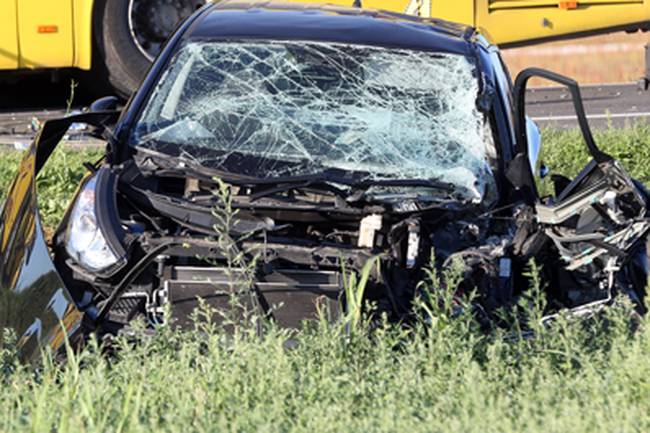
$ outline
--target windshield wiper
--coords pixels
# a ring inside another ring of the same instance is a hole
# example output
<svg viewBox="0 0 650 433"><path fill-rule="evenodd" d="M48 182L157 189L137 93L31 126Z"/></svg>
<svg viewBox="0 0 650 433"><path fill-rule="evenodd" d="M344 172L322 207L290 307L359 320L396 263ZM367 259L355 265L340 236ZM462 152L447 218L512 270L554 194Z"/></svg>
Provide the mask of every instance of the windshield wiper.
<svg viewBox="0 0 650 433"><path fill-rule="evenodd" d="M201 180L213 183L215 178L219 178L228 183L235 185L243 185L250 178L247 176L204 166L200 162L176 156L171 156L167 154L148 149L138 149L138 153L134 157L137 165L143 173L158 175L173 175L180 178L184 178L191 175Z"/></svg>
<svg viewBox="0 0 650 433"><path fill-rule="evenodd" d="M191 173L209 181L217 177L234 186L258 188L268 186L258 192L253 193L250 197L254 201L267 196L292 190L311 188L330 192L350 202L361 201L371 187L419 187L436 189L448 195L456 191L456 185L435 178L427 179L372 179L369 172L352 171L334 168L328 168L318 173L290 176L266 177L257 177L234 173L202 166L191 161L182 160L180 165L178 159L162 158L158 152L147 150L145 159L154 171L165 172L173 172L180 175ZM349 187L349 192L341 189L335 185L341 185Z"/></svg>
<svg viewBox="0 0 650 433"><path fill-rule="evenodd" d="M388 179L368 180L355 184L354 187L360 189L366 189L374 186L397 187L425 187L438 189L450 193L455 190L455 186L451 183L445 182L435 178L429 179Z"/></svg>
<svg viewBox="0 0 650 433"><path fill-rule="evenodd" d="M363 200L366 197L368 190L374 187L416 187L429 188L438 190L450 197L456 190L455 185L433 178L431 179L389 179L369 180L355 184L347 199L348 202L355 202Z"/></svg>
<svg viewBox="0 0 650 433"><path fill-rule="evenodd" d="M274 187L268 188L252 194L250 196L251 201L255 201L261 198L268 196L292 190L297 190L310 188L326 192L330 192L344 199L348 197L348 194L340 189L323 181L310 180L296 183L281 184Z"/></svg>
<svg viewBox="0 0 650 433"><path fill-rule="evenodd" d="M455 190L454 185L435 179L392 179L370 180L366 178L362 180L355 179L347 172L342 176L331 170L316 174L272 179L262 179L254 181L255 185L272 184L276 186L258 192L251 195L251 200L256 200L266 196L291 190L310 188L317 188L331 192L349 202L355 202L361 200L369 188L377 186L382 187L424 187L440 190L447 194L452 194ZM350 191L346 192L332 185L339 184L351 187Z"/></svg>
<svg viewBox="0 0 650 433"><path fill-rule="evenodd" d="M358 181L351 176L352 172L335 169L328 169L318 173L292 176L288 176L269 178L256 178L232 182L236 185L259 187L268 185L270 187L251 194L251 202L267 196L293 190L307 189L309 188L321 191L329 192L341 198L346 199L350 194L335 186L335 184L350 186L355 185Z"/></svg>
<svg viewBox="0 0 650 433"><path fill-rule="evenodd" d="M269 187L250 195L252 201L271 195L294 189L312 188L332 193L344 199L348 196L346 192L334 186L333 183L349 185L355 183L350 177L350 172L334 169L314 174L266 178L254 177L206 167L194 162L179 158L166 158L158 152L147 149L141 152L146 156L140 158L139 166L146 171L158 174L173 174L180 177L184 177L190 174L207 182L213 182L215 177L235 186L257 188L267 186Z"/></svg>

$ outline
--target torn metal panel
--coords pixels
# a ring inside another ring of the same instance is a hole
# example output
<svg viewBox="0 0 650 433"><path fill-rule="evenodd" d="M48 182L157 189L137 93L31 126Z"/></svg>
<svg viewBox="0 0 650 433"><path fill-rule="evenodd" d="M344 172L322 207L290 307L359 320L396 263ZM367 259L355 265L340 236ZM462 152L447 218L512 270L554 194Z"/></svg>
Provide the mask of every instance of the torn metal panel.
<svg viewBox="0 0 650 433"><path fill-rule="evenodd" d="M650 231L650 220L647 216L647 207L646 200L637 186L616 161L611 160L599 164L591 163L583 171L560 195L560 201L551 205L536 205L537 220L546 234L553 242L564 265L565 270L572 273L576 286L563 288L577 305L588 301L593 302L611 299L615 286L623 284L618 277L624 266L633 256L634 250ZM627 287L618 287L618 292L625 292Z"/></svg>

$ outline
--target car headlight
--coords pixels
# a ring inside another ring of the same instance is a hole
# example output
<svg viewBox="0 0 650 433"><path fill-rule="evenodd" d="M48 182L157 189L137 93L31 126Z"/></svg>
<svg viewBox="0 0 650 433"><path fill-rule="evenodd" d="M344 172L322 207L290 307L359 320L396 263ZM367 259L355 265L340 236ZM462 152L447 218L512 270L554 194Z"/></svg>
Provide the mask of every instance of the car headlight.
<svg viewBox="0 0 650 433"><path fill-rule="evenodd" d="M99 224L96 209L96 191L98 175L94 175L85 184L78 195L68 221L65 246L68 255L87 270L95 272L105 272L121 264L124 260L110 245Z"/></svg>

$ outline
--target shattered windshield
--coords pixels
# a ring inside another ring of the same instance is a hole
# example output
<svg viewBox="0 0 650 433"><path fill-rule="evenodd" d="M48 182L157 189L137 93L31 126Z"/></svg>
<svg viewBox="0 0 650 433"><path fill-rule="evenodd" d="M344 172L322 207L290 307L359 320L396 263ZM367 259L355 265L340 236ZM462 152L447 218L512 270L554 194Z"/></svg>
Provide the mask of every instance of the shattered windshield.
<svg viewBox="0 0 650 433"><path fill-rule="evenodd" d="M369 180L420 179L438 179L453 184L464 199L479 201L495 188L489 162L494 156L493 138L486 116L475 107L479 86L474 64L465 56L391 48L308 42L187 42L178 52L148 102L134 130L131 145L191 159L209 167L263 178L321 173L324 169L338 169L363 173Z"/></svg>

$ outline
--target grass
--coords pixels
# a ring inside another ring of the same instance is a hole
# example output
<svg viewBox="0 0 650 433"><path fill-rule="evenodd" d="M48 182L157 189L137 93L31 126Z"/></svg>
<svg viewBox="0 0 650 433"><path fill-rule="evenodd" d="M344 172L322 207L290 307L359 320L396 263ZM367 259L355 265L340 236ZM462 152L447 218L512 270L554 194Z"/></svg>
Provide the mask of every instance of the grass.
<svg viewBox="0 0 650 433"><path fill-rule="evenodd" d="M101 157L102 153L101 149L75 150L60 146L54 153L37 179L39 207L44 226L50 229L54 228L63 215L86 170L83 166L83 162L95 162ZM15 175L23 153L12 150L0 150L0 202L4 200L6 192Z"/></svg>
<svg viewBox="0 0 650 433"><path fill-rule="evenodd" d="M135 346L121 338L114 343L120 348L112 358L100 354L94 342L63 365L47 357L39 368L17 364L9 336L0 352L0 432L150 432L348 431L471 432L533 432L650 431L650 322L632 323L628 304L622 301L599 317L577 321L562 318L552 327L540 330L536 339L521 339L514 325L509 336L500 331L488 334L479 331L469 315L452 311L446 303L422 306L431 320L411 331L384 325L370 334L363 331L347 333L341 324L319 323L300 332L297 346L286 349L287 332L271 328L262 338L245 328L231 336L217 329L201 329L183 334L165 330ZM595 134L600 145L622 161L632 174L643 181L650 182L650 125L638 125L626 130L606 130ZM572 176L589 160L578 132L545 131L544 160L555 171ZM84 171L76 164L97 155L60 151L46 173L75 183ZM42 175L38 187L67 198L76 184L55 188L53 181ZM537 317L539 287L532 287L529 303L522 305L530 317ZM10 153L1 162L0 190L5 190L7 171L18 158ZM60 214L64 204L44 209L44 218L52 223ZM423 284L433 289L441 286L434 277Z"/></svg>
<svg viewBox="0 0 650 433"><path fill-rule="evenodd" d="M434 326L417 328L409 335L394 327L382 327L371 335L362 332L346 335L338 325L324 325L301 331L298 347L286 350L287 332L271 329L263 337L244 331L232 336L211 329L207 336L195 331L183 334L166 331L133 347L122 339L115 343L122 347L114 358L106 359L93 344L79 355L71 355L67 364L61 366L47 358L39 369L17 365L7 349L0 375L0 432L69 432L98 431L117 432L255 432L259 431L324 432L376 431L443 432L453 431L474 432L532 432L647 431L650 427L650 362L650 331L645 322L641 331L631 334L626 307L608 310L606 317L580 322L560 321L534 339L511 339L505 343L503 334L486 335L477 331L468 317L452 317L445 311L434 312Z"/></svg>

